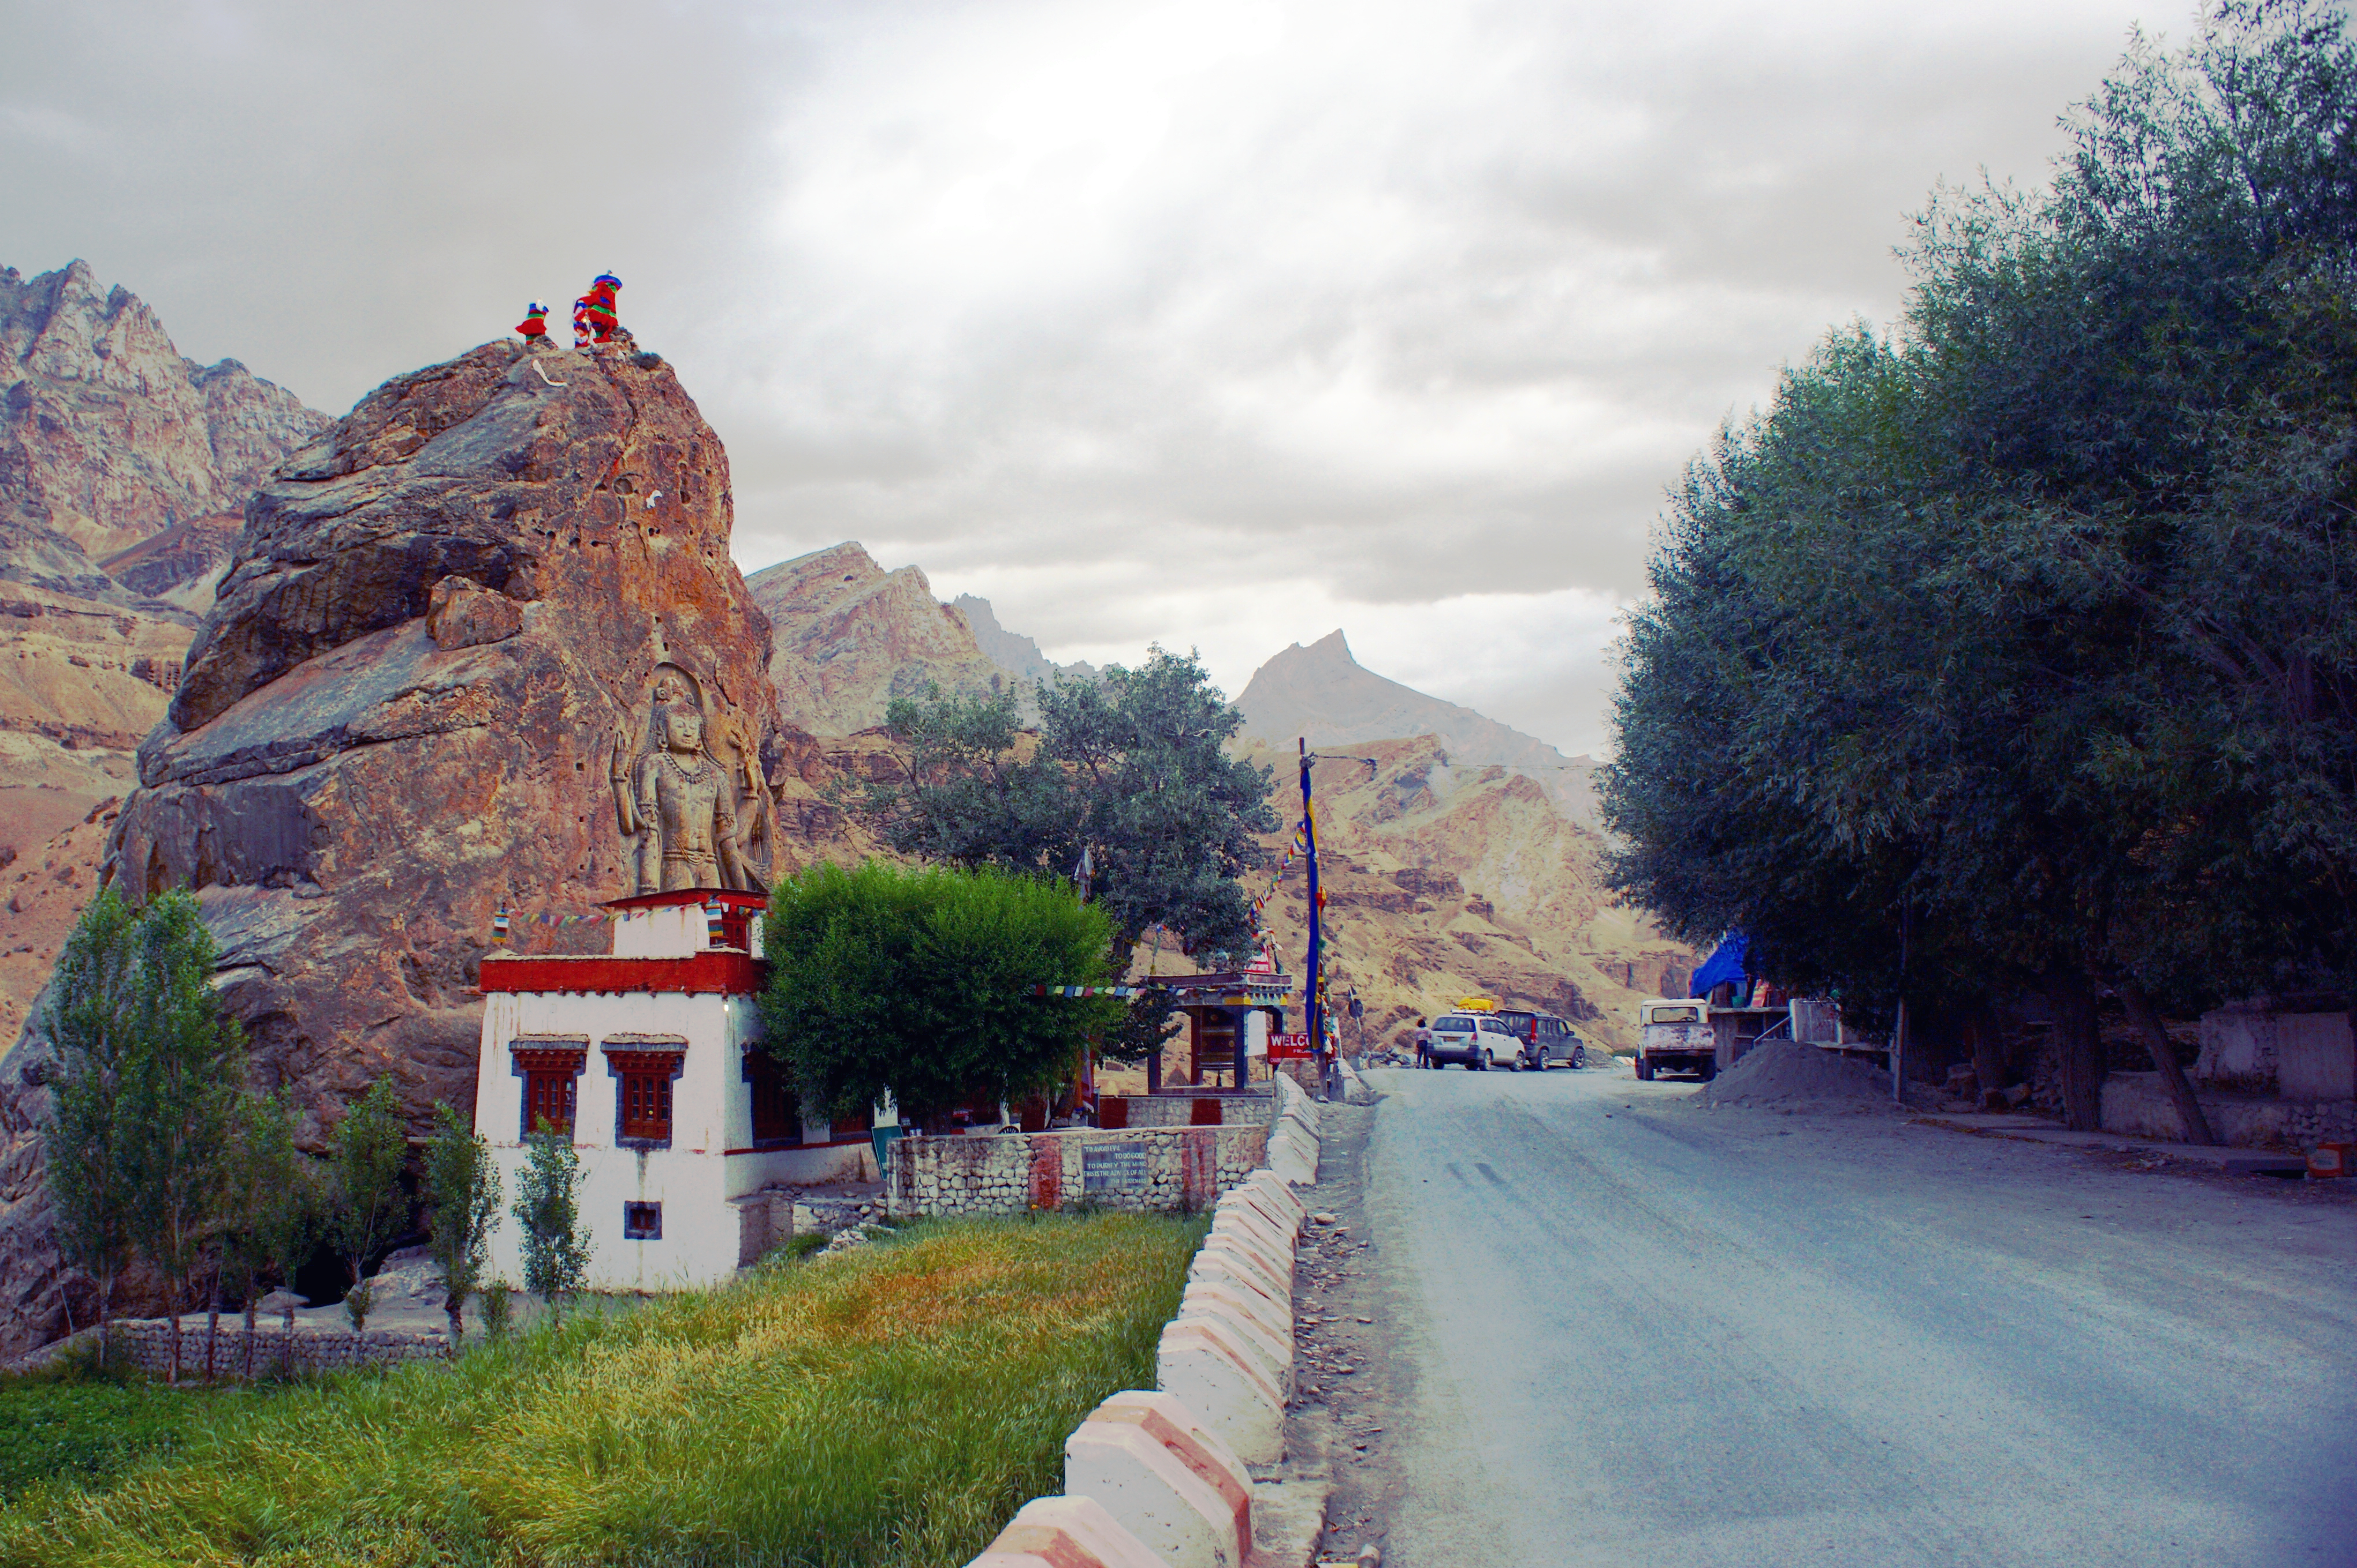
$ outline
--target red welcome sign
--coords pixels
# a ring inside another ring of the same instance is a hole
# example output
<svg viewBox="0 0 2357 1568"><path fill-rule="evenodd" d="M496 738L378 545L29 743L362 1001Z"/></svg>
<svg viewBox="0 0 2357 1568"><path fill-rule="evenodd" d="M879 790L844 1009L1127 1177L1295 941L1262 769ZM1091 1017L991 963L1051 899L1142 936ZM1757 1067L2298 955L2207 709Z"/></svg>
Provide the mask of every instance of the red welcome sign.
<svg viewBox="0 0 2357 1568"><path fill-rule="evenodd" d="M1268 1036L1267 1055L1272 1059L1308 1058L1315 1055L1310 1043L1310 1036L1306 1033L1286 1033Z"/></svg>

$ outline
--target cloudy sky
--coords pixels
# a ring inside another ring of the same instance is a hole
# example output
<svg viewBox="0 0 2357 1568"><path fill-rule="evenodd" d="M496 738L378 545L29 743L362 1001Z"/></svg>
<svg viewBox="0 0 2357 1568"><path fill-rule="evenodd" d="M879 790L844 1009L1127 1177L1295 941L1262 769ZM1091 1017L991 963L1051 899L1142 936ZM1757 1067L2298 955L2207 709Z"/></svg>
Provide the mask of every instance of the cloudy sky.
<svg viewBox="0 0 2357 1568"><path fill-rule="evenodd" d="M623 276L622 314L644 344L667 354L731 450L739 562L748 571L849 537L888 566L922 565L941 597L973 591L1059 659L1133 660L1149 639L1200 650L1232 693L1272 651L1342 626L1363 664L1580 751L1604 747L1613 618L1638 593L1663 491L1722 419L1752 408L1831 323L1891 319L1907 281L1891 251L1937 181L2042 179L2061 110L2097 83L2136 26L2181 38L2192 14L2118 0L1983 0L1970 6L1509 4L1221 0L770 5L483 3L441 6L0 1L0 263L42 272L78 255L148 300L192 358L233 357L336 413L384 378L504 332L533 295L563 308L600 267Z"/></svg>

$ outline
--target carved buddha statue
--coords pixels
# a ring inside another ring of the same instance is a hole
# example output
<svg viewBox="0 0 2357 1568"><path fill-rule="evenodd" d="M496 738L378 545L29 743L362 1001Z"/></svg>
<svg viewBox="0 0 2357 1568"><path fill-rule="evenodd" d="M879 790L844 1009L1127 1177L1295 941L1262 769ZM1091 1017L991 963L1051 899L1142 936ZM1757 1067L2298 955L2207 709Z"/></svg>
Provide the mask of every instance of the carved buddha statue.
<svg viewBox="0 0 2357 1568"><path fill-rule="evenodd" d="M639 759L631 773L630 796L617 800L622 831L638 833L637 892L643 893L705 887L743 888L749 886L737 848L736 789L726 771L704 747L704 714L689 703L673 699L657 709L658 746Z"/></svg>

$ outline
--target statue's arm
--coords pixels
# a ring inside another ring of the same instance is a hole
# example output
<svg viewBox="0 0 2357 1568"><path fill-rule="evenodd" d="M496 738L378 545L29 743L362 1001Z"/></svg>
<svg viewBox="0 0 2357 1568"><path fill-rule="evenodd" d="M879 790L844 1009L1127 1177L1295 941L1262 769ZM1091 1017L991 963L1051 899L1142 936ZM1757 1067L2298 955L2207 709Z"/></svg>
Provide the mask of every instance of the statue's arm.
<svg viewBox="0 0 2357 1568"><path fill-rule="evenodd" d="M613 736L609 777L615 800L619 832L626 837L635 836L640 830L640 820L636 809L627 737L622 728L618 725Z"/></svg>
<svg viewBox="0 0 2357 1568"><path fill-rule="evenodd" d="M638 817L648 843L659 851L662 827L658 795L657 756L651 754L640 759L636 768L635 793Z"/></svg>
<svg viewBox="0 0 2357 1568"><path fill-rule="evenodd" d="M748 887L737 839L737 822L730 779L724 774L715 798L715 835L716 857L723 885L734 888Z"/></svg>

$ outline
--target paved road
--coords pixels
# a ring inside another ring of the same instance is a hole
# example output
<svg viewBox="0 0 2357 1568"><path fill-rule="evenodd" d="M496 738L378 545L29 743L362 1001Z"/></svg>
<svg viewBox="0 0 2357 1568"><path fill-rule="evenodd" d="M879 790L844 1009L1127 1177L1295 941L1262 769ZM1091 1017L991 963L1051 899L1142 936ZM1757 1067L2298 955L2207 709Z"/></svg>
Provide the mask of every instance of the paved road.
<svg viewBox="0 0 2357 1568"><path fill-rule="evenodd" d="M1501 1564L1760 1568L1779 1563L2031 1565L2357 1565L2357 1202L2288 1202L2282 1192L2105 1168L2074 1154L1907 1125L1888 1114L1805 1118L1691 1105L1692 1087L1607 1075L1385 1071L1365 1162L1365 1208L1403 1415L1390 1451L1405 1475L1390 1522L1389 1568Z"/></svg>

